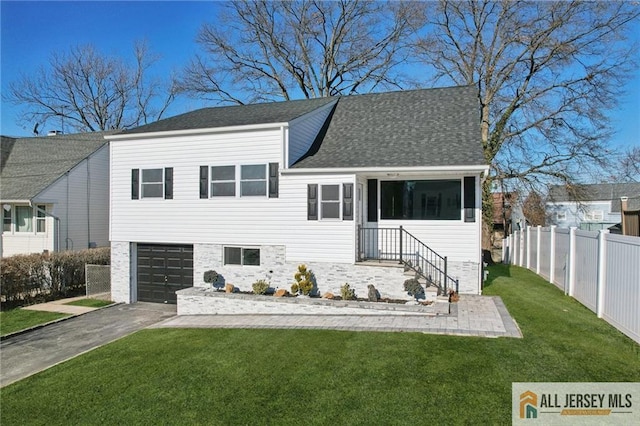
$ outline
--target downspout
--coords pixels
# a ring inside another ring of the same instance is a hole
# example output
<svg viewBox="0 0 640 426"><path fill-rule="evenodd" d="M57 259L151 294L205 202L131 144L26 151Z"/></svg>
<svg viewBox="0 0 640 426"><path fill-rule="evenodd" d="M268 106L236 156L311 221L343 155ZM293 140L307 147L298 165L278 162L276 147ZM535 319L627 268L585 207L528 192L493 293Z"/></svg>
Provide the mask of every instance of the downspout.
<svg viewBox="0 0 640 426"><path fill-rule="evenodd" d="M91 183L90 166L90 156L87 160L87 185L86 189L87 201L86 206L87 204L87 248L91 248L91 234L90 205L91 199L90 195L91 195L90 187Z"/></svg>

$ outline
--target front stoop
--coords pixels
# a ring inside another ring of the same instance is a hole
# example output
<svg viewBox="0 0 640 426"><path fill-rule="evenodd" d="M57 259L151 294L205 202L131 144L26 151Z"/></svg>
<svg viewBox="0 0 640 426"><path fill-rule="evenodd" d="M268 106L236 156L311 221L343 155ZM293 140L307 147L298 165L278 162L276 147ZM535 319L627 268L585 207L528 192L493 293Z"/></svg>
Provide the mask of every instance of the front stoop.
<svg viewBox="0 0 640 426"><path fill-rule="evenodd" d="M450 311L448 300L437 300L430 305L407 305L395 303L352 301L339 301L319 298L299 297L288 297L278 298L271 296L267 296L247 294L231 294L201 287L191 287L177 292L177 315L250 315L255 314L290 315L365 315L430 316L449 315Z"/></svg>

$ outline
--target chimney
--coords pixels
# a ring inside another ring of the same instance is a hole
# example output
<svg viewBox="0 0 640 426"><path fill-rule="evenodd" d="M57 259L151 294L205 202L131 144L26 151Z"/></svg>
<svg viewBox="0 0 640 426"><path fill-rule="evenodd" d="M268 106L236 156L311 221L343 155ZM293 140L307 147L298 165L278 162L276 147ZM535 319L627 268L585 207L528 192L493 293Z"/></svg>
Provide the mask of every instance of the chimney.
<svg viewBox="0 0 640 426"><path fill-rule="evenodd" d="M624 212L627 210L628 206L628 197L624 196L620 198L621 206L621 227L622 235L626 235L625 216Z"/></svg>

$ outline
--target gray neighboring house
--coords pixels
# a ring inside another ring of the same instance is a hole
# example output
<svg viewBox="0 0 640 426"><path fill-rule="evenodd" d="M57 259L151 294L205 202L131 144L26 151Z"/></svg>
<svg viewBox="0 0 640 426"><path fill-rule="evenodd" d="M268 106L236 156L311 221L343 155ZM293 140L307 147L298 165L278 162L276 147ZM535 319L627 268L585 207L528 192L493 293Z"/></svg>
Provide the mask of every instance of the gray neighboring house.
<svg viewBox="0 0 640 426"><path fill-rule="evenodd" d="M2 207L3 228L0 243L0 253L2 257L20 254L75 250L104 246L108 246L109 204L109 147L105 137L109 132L58 134L50 136L19 138L1 136L0 203Z"/></svg>
<svg viewBox="0 0 640 426"><path fill-rule="evenodd" d="M628 210L640 210L640 183L613 183L611 184L591 184L579 185L572 191L568 191L565 185L551 186L546 204L548 224L565 228L574 227L584 230L592 230L609 229L613 232L619 232L618 226L621 221L621 197L628 197Z"/></svg>
<svg viewBox="0 0 640 426"><path fill-rule="evenodd" d="M374 283L382 296L403 297L404 268L380 264L385 259L411 260L413 267L425 260L424 245L448 259L447 275L459 281L460 293L481 293L481 181L488 169L481 146L480 120L476 88L465 86L201 109L110 136L111 162L111 276L113 301L129 303L137 301L176 303L176 291L190 287L207 287L202 275L211 269L242 290L251 291L252 282L267 278L273 287L289 288L298 265L304 263L315 273L319 291L338 294L345 281L354 286L357 294L367 295L367 284ZM437 273L427 265L419 270L429 275ZM441 262L434 254L428 262Z"/></svg>

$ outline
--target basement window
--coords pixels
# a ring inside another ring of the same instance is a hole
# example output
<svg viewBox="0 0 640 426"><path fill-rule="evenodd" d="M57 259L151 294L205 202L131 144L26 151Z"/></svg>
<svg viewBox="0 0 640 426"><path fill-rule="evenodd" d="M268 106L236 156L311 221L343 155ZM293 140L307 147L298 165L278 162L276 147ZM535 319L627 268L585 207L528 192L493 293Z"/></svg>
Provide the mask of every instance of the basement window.
<svg viewBox="0 0 640 426"><path fill-rule="evenodd" d="M260 266L260 249L253 248L235 247L224 247L224 264L227 265Z"/></svg>

